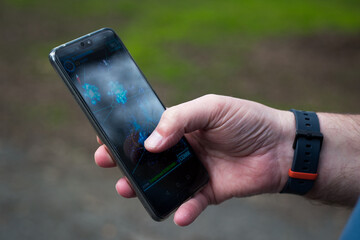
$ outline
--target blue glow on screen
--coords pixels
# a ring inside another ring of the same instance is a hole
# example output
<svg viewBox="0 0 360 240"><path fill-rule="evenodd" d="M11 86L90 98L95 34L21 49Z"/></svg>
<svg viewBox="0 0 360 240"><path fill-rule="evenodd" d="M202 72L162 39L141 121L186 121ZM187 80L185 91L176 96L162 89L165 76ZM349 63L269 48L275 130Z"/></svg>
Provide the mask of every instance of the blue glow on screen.
<svg viewBox="0 0 360 240"><path fill-rule="evenodd" d="M84 94L85 98L89 98L90 99L92 104L94 105L101 100L101 93L100 95L99 90L96 86L85 83L82 87L84 90Z"/></svg>
<svg viewBox="0 0 360 240"><path fill-rule="evenodd" d="M164 108L128 53L122 48L119 41L115 40L107 43L107 47L90 51L74 56L66 57L69 67L68 72L71 76L75 85L94 115L95 118L117 151L127 167L145 191L155 185L176 168L188 159L190 159L192 155L186 143L182 141L173 147L166 151L161 153L151 153L147 151L144 146L144 142L154 129L159 121L164 110ZM160 174L158 179L149 186L149 181ZM168 166L172 166L172 168L167 169Z"/></svg>
<svg viewBox="0 0 360 240"><path fill-rule="evenodd" d="M119 103L125 104L127 102L127 98L126 93L127 95L127 90L124 89L123 85L117 82L111 81L108 84L110 91L108 91L108 95L111 96L115 95L116 97L116 101Z"/></svg>

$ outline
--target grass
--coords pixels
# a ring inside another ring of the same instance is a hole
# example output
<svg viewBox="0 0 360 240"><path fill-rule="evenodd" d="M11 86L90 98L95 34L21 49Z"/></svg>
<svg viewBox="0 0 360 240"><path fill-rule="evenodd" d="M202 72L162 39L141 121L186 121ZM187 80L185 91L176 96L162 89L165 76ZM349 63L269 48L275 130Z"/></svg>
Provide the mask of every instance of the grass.
<svg viewBox="0 0 360 240"><path fill-rule="evenodd" d="M111 27L116 30L143 71L152 81L178 89L178 98L184 99L184 92L190 91L193 86L193 78L204 75L204 79L208 77L229 78L235 68L240 68L244 53L260 40L275 37L308 35L319 32L333 32L341 34L352 34L360 31L360 2L351 0L344 1L336 0L323 1L317 0L281 0L265 1L261 0L229 1L202 0L196 1L144 1L140 3L135 1L102 1L92 0L72 1L68 0L58 1L35 0L31 1L23 0L5 0L7 6L20 11L41 15L45 21L68 24L70 29L57 34L57 39L38 41L29 47L31 54L37 58L44 58L52 46L79 36L100 27ZM206 56L204 65L192 57L198 52L214 52L219 55L218 59L209 60ZM205 91L221 90L221 82L212 80L203 83Z"/></svg>
<svg viewBox="0 0 360 240"><path fill-rule="evenodd" d="M185 62L180 59L173 59L173 55L169 56L164 50L163 46L170 43L189 43L202 46L206 45L212 47L221 44L224 38L234 38L240 41L244 38L262 38L272 36L295 34L307 34L319 31L352 32L360 30L360 3L356 1L346 1L332 0L328 1L298 0L285 1L281 0L266 1L260 0L232 1L144 1L140 3L133 1L99 1L95 0L79 1L11 0L6 3L15 7L32 11L50 11L52 18L70 18L77 19L100 18L107 15L119 15L127 24L105 22L115 27L126 43L137 61L151 72L161 73L165 79L180 76L188 67Z"/></svg>

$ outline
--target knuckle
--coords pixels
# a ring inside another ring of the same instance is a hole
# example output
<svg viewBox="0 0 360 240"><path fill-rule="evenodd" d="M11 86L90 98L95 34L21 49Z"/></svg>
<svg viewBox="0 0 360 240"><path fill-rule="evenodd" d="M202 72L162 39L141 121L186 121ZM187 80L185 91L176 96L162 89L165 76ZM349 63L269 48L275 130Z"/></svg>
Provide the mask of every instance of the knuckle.
<svg viewBox="0 0 360 240"><path fill-rule="evenodd" d="M204 106L210 106L212 109L212 111L216 112L223 109L226 104L227 100L227 97L222 96L214 94L208 94L203 96L203 99L206 105Z"/></svg>
<svg viewBox="0 0 360 240"><path fill-rule="evenodd" d="M215 94L207 94L202 97L205 101L212 101L219 98L219 96Z"/></svg>

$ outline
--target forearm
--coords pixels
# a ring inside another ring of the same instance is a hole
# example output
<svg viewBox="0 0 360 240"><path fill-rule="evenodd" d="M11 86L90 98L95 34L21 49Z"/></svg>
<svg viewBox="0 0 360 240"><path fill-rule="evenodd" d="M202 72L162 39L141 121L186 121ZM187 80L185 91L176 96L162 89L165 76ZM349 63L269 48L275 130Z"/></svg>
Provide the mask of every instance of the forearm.
<svg viewBox="0 0 360 240"><path fill-rule="evenodd" d="M340 114L318 113L321 130L324 136L322 149L320 155L318 171L319 175L312 190L307 195L307 197L330 203L353 206L360 194L360 115L346 115Z"/></svg>

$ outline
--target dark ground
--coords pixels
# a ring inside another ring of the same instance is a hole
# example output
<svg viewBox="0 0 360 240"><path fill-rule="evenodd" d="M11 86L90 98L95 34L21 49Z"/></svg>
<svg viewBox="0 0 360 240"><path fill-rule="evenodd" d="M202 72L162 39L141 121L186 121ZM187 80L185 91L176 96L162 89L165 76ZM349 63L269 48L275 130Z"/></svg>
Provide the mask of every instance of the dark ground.
<svg viewBox="0 0 360 240"><path fill-rule="evenodd" d="M162 223L153 222L136 199L129 200L118 197L113 186L120 175L117 169L99 169L93 162L93 153L97 146L94 132L59 78L51 68L46 53L33 53L33 48L24 46L24 42L34 46L39 39L47 39L51 42L62 34L60 29L54 33L49 30L52 26L35 18L29 23L26 18L18 19L15 14L2 12L9 24L0 23L4 34L0 41L0 90L0 239L215 239L337 239L351 211L341 207L326 206L294 196L266 195L241 199L234 199L218 206L209 207L194 224L186 228L176 227L170 219ZM208 93L231 95L254 100L286 109L291 107L310 110L359 113L360 87L360 35L319 33L306 36L295 36L263 39L241 53L242 58L236 58L238 53L232 49L230 42L209 53L206 49L169 45L169 51L196 65L200 70L183 79L194 86L185 93L171 94L179 91L172 85L154 81L154 87L167 106ZM233 65L222 66L221 62L233 55ZM33 24L40 24L42 28L35 28ZM42 57L34 59L37 54ZM148 80L152 83L151 75Z"/></svg>

